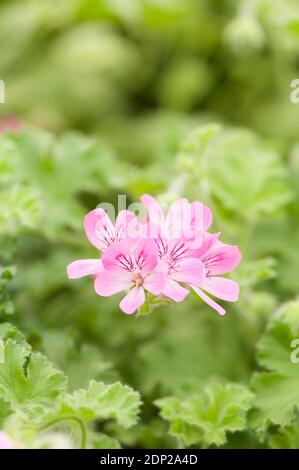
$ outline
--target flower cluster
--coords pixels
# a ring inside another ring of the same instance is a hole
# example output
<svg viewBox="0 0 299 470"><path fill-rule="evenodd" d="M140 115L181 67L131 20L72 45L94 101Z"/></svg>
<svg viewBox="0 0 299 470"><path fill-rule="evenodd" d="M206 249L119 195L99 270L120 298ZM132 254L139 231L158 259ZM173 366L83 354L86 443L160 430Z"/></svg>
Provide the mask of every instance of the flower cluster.
<svg viewBox="0 0 299 470"><path fill-rule="evenodd" d="M93 276L96 293L101 296L110 296L125 290L126 294L120 303L121 310L128 315L137 311L146 300L148 293L160 298L168 298L176 302L184 301L191 288L208 304L220 314L224 314L225 310L208 295L230 302L238 301L239 287L237 283L221 276L235 268L239 264L241 257L237 246L224 244L219 239L219 233L209 233L208 231L212 223L212 214L209 208L198 201L189 202L185 199L181 199L170 206L168 213L165 215L162 208L154 198L144 194L140 199L146 215L142 221L138 220L135 214L127 210L120 211L114 225L103 208L95 209L87 214L84 221L85 232L89 240L101 253L101 258L73 261L67 268L68 278L73 279L88 275Z"/></svg>

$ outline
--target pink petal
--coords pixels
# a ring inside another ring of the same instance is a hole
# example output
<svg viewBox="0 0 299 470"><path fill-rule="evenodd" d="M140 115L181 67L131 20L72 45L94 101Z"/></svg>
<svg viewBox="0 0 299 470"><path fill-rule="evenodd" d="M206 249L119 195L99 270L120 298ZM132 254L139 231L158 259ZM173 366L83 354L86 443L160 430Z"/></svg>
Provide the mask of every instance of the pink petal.
<svg viewBox="0 0 299 470"><path fill-rule="evenodd" d="M193 217L192 221L194 226L198 229L203 232L208 230L212 223L213 218L211 210L206 206L200 202L198 201L197 201L192 202Z"/></svg>
<svg viewBox="0 0 299 470"><path fill-rule="evenodd" d="M110 271L104 270L96 276L94 283L95 290L98 295L103 296L110 296L127 289L131 287L133 283L130 273L121 273Z"/></svg>
<svg viewBox="0 0 299 470"><path fill-rule="evenodd" d="M115 226L115 236L118 241L125 237L129 237L134 238L139 235L139 224L136 216L132 212L125 210L121 210L118 215L116 219Z"/></svg>
<svg viewBox="0 0 299 470"><path fill-rule="evenodd" d="M189 291L181 286L175 281L169 278L168 278L164 287L163 292L165 296L170 298L176 302L180 302L184 300L187 295L188 295Z"/></svg>
<svg viewBox="0 0 299 470"><path fill-rule="evenodd" d="M13 442L10 438L4 431L0 431L0 450L3 449L15 449L15 446Z"/></svg>
<svg viewBox="0 0 299 470"><path fill-rule="evenodd" d="M177 281L182 282L189 284L197 284L197 285L201 283L205 275L205 270L203 264L200 260L193 258L186 258L179 261L176 265L176 270L174 274L171 274L171 278Z"/></svg>
<svg viewBox="0 0 299 470"><path fill-rule="evenodd" d="M128 272L132 272L133 263L134 261L132 257L134 253L134 249L138 241L130 239L123 239L107 248L104 253L102 259L104 268L110 271Z"/></svg>
<svg viewBox="0 0 299 470"><path fill-rule="evenodd" d="M157 224L162 224L164 220L164 214L162 209L160 205L155 198L147 194L144 194L140 199L143 205L146 207L148 215L148 219L152 222L159 223Z"/></svg>
<svg viewBox="0 0 299 470"><path fill-rule="evenodd" d="M203 238L201 246L195 249L189 250L189 253L191 257L201 258L205 253L213 247L216 247L216 244L220 235L220 232L212 234L206 232L203 234Z"/></svg>
<svg viewBox="0 0 299 470"><path fill-rule="evenodd" d="M135 259L136 263L143 274L148 273L154 269L158 261L156 249L156 245L154 241L150 239L139 239L136 245L135 250Z"/></svg>
<svg viewBox="0 0 299 470"><path fill-rule="evenodd" d="M112 271L119 271L130 272L132 273L137 270L144 274L153 270L157 263L156 245L154 241L149 239L124 239L119 242L112 245L106 250L102 258L105 269Z"/></svg>
<svg viewBox="0 0 299 470"><path fill-rule="evenodd" d="M166 277L165 274L159 272L148 276L145 279L143 285L144 289L155 295L160 295L162 292L166 281Z"/></svg>
<svg viewBox="0 0 299 470"><path fill-rule="evenodd" d="M144 303L145 299L145 295L143 287L134 287L122 300L119 305L122 311L127 314L132 314Z"/></svg>
<svg viewBox="0 0 299 470"><path fill-rule="evenodd" d="M194 291L211 307L217 311L220 315L224 315L225 314L225 310L222 307L209 297L200 289L198 287L192 286Z"/></svg>
<svg viewBox="0 0 299 470"><path fill-rule="evenodd" d="M200 286L201 288L214 296L227 301L234 302L238 300L239 294L239 290L240 290L239 286L235 281L228 279L220 277L208 277L202 282Z"/></svg>
<svg viewBox="0 0 299 470"><path fill-rule="evenodd" d="M225 245L217 241L216 244L201 257L207 271L211 275L219 275L227 273L233 270L239 263L241 259L241 255L237 247L233 245Z"/></svg>
<svg viewBox="0 0 299 470"><path fill-rule="evenodd" d="M100 250L106 249L107 247L115 241L115 232L114 227L112 223L105 210L101 208L96 208L98 209L93 210L86 215L84 219L84 227L86 235L89 240L94 246Z"/></svg>
<svg viewBox="0 0 299 470"><path fill-rule="evenodd" d="M176 202L171 205L166 218L164 230L164 233L167 239L171 240L182 237L184 233L184 228L189 226L191 219L191 206L186 199L182 198Z"/></svg>
<svg viewBox="0 0 299 470"><path fill-rule="evenodd" d="M84 259L82 260L78 260L71 263L67 266L67 274L69 279L74 279L82 277L89 275L93 275L98 274L101 270L102 272L103 268L102 261L98 259Z"/></svg>
<svg viewBox="0 0 299 470"><path fill-rule="evenodd" d="M189 244L189 248L199 248L202 244L204 238L204 234L212 223L212 213L208 207L198 201L190 203L186 200L182 199L175 204L176 210L173 211L173 220L174 218L173 226L175 227L176 231L173 228L172 232L176 234L177 238L184 237Z"/></svg>

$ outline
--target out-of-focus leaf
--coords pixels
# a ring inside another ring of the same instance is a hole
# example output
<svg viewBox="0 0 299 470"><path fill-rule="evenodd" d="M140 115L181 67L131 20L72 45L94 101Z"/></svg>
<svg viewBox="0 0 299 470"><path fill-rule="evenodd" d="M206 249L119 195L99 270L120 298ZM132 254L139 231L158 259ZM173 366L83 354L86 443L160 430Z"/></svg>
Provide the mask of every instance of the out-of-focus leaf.
<svg viewBox="0 0 299 470"><path fill-rule="evenodd" d="M166 311L168 323L158 330L152 339L140 345L137 357L138 373L137 377L140 388L147 393L157 389L162 391L163 395L170 394L182 396L202 387L206 380L212 377L223 377L228 380L243 380L248 377L249 359L248 353L238 338L235 327L236 319L233 312L229 313L224 322L219 322L219 318L199 303L198 298L194 296L194 302L189 301L187 312L186 305L180 308L176 307L176 312Z"/></svg>
<svg viewBox="0 0 299 470"><path fill-rule="evenodd" d="M274 433L269 439L269 444L271 448L278 449L298 449L299 445L299 434L298 423L296 423L291 426L281 428L279 432Z"/></svg>
<svg viewBox="0 0 299 470"><path fill-rule="evenodd" d="M253 379L252 388L256 395L254 402L255 410L252 411L250 418L252 426L262 437L267 428L272 424L284 427L292 424L295 418L296 412L299 408L298 391L299 378L297 361L292 359L296 354L296 350L294 350L293 341L299 338L299 305L297 300L286 304L277 314L270 323L258 346L258 360L260 365L270 371L256 374Z"/></svg>
<svg viewBox="0 0 299 470"><path fill-rule="evenodd" d="M240 385L230 384L219 384L215 383L205 388L203 392L195 396L181 400L174 398L163 398L156 401L156 405L160 408L162 418L170 422L170 434L186 447L196 444L203 446L215 445L220 446L226 443L226 433L231 432L242 431L246 426L246 415L251 406L252 399L252 395L246 387Z"/></svg>
<svg viewBox="0 0 299 470"><path fill-rule="evenodd" d="M5 420L12 412L11 406L10 406L9 402L4 399L4 398L0 396L0 426L2 427L3 424Z"/></svg>
<svg viewBox="0 0 299 470"><path fill-rule="evenodd" d="M90 380L102 380L110 382L117 377L117 373L112 368L112 364L105 360L99 349L92 345L88 344L84 344L78 348L72 336L62 331L53 330L46 332L42 335L42 348L52 362L60 368L67 375L70 389L73 390L88 386Z"/></svg>
<svg viewBox="0 0 299 470"><path fill-rule="evenodd" d="M40 219L40 193L37 191L29 187L16 185L7 189L0 191L0 233L12 235L23 229L33 229L37 227Z"/></svg>
<svg viewBox="0 0 299 470"><path fill-rule="evenodd" d="M7 292L7 288L8 284L15 275L16 271L15 267L11 266L1 267L0 265L0 315L11 315L14 311L14 306L11 300L9 293Z"/></svg>
<svg viewBox="0 0 299 470"><path fill-rule="evenodd" d="M253 223L261 217L275 213L289 202L293 195L289 185L286 172L279 155L249 131L236 129L224 129L220 131L214 126L205 128L201 132L196 131L185 146L185 152L194 158L194 171L190 179L196 184L199 180L199 185L212 200L219 213L224 219L232 218L243 223ZM204 140L204 146L202 142L202 132L208 136L208 140Z"/></svg>
<svg viewBox="0 0 299 470"><path fill-rule="evenodd" d="M121 448L120 444L117 440L110 437L104 434L97 434L92 441L92 448L95 449L119 449Z"/></svg>

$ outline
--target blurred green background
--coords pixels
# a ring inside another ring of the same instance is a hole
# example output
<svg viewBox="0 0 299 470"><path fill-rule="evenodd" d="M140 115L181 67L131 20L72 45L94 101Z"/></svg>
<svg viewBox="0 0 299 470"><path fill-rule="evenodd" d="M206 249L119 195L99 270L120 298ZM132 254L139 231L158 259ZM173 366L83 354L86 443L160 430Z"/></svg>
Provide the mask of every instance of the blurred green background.
<svg viewBox="0 0 299 470"><path fill-rule="evenodd" d="M139 424L127 432L109 421L97 426L124 446L157 447L196 446L263 447L298 447L299 366L290 362L290 340L299 337L298 273L299 269L299 104L291 103L291 81L299 77L299 2L290 0L0 0L0 79L5 82L6 104L0 104L0 275L0 322L17 325L35 351L42 351L55 366L67 374L71 389L85 387L91 378L109 383L119 379L141 393L143 404ZM120 314L117 298L101 299L94 294L91 280L67 281L65 267L72 260L96 255L83 234L82 216L100 202L117 203L118 194L126 194L129 204L146 192L170 202L181 196L204 201L214 212L213 231L222 231L222 241L239 245L244 260L233 276L241 285L241 300L235 305L227 305L227 316L220 318L192 294L184 304L159 308L146 317L130 318ZM2 426L24 438L19 423L11 426L12 415ZM39 445L26 435L30 447Z"/></svg>

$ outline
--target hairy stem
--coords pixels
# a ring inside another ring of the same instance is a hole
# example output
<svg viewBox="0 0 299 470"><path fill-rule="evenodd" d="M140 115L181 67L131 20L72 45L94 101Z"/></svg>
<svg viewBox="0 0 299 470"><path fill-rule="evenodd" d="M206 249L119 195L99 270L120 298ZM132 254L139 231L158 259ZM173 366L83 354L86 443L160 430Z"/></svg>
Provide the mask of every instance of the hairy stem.
<svg viewBox="0 0 299 470"><path fill-rule="evenodd" d="M73 421L77 423L80 429L81 433L81 448L84 449L86 448L86 429L84 424L82 420L79 418L75 416L69 415L71 416L67 416L55 419L47 423L40 428L40 431L44 430L55 425L65 421Z"/></svg>

